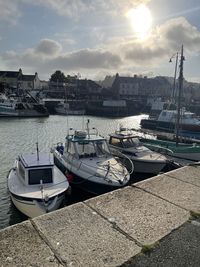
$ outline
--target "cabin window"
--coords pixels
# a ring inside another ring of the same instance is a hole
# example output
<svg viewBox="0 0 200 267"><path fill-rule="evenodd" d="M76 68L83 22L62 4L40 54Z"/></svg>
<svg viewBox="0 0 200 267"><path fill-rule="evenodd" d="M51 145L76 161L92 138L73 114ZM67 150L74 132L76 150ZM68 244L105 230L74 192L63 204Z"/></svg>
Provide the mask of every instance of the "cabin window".
<svg viewBox="0 0 200 267"><path fill-rule="evenodd" d="M133 145L134 144L132 139L128 138L127 139L123 139L122 142L124 148L132 147Z"/></svg>
<svg viewBox="0 0 200 267"><path fill-rule="evenodd" d="M29 184L32 185L40 184L40 181L41 179L43 184L48 183L52 183L53 181L52 173L52 169L50 168L46 168L42 169L33 169L29 170Z"/></svg>
<svg viewBox="0 0 200 267"><path fill-rule="evenodd" d="M110 144L118 147L122 147L122 144L120 139L115 138L111 138L111 140Z"/></svg>
<svg viewBox="0 0 200 267"><path fill-rule="evenodd" d="M67 150L71 155L75 155L75 152L74 143L70 142L68 142L68 146L67 149L69 150Z"/></svg>
<svg viewBox="0 0 200 267"><path fill-rule="evenodd" d="M77 143L77 149L79 156L87 156L94 155L95 153L94 143L93 142L89 142L81 141Z"/></svg>
<svg viewBox="0 0 200 267"><path fill-rule="evenodd" d="M97 156L102 156L109 153L109 150L106 142L104 141L97 141L95 145L96 149Z"/></svg>

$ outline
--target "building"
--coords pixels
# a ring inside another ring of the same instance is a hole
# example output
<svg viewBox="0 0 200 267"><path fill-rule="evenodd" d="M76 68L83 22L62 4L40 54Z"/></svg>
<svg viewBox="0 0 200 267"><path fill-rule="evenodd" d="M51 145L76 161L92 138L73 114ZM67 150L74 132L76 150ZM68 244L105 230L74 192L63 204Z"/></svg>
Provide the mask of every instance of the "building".
<svg viewBox="0 0 200 267"><path fill-rule="evenodd" d="M19 71L0 71L0 82L4 87L5 88L9 87L10 88L18 88L19 84L19 80L23 79L22 78L22 71L20 68Z"/></svg>
<svg viewBox="0 0 200 267"><path fill-rule="evenodd" d="M39 89L41 88L41 84L37 73L36 71L34 75L24 75L20 76L19 83L19 85L20 89L27 90L32 90Z"/></svg>
<svg viewBox="0 0 200 267"><path fill-rule="evenodd" d="M0 82L5 88L16 89L30 90L39 89L41 88L41 86L39 78L37 72L33 75L26 75L22 73L22 69L19 69L19 71L0 71Z"/></svg>
<svg viewBox="0 0 200 267"><path fill-rule="evenodd" d="M135 75L132 77L123 77L118 75L117 73L111 89L114 96L119 99L130 99L145 98L149 96L159 97L162 96L169 97L171 93L172 86L170 82L164 77L147 78L146 76L141 76Z"/></svg>

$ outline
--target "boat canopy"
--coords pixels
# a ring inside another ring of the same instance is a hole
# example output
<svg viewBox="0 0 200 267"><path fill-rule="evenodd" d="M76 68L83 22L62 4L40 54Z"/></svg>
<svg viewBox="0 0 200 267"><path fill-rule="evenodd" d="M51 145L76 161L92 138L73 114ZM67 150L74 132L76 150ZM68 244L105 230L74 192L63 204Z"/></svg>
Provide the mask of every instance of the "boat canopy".
<svg viewBox="0 0 200 267"><path fill-rule="evenodd" d="M20 155L19 157L19 161L21 161L25 168L33 167L46 166L54 166L53 155L49 154L50 155L40 152L37 156L37 153L28 154Z"/></svg>
<svg viewBox="0 0 200 267"><path fill-rule="evenodd" d="M52 155L42 154L39 153L39 159L36 152L35 154L20 155L18 158L17 162L16 169L22 182L26 185L35 185L42 184L53 183L53 170L54 164Z"/></svg>
<svg viewBox="0 0 200 267"><path fill-rule="evenodd" d="M114 135L110 135L109 144L112 145L119 147L126 148L139 146L140 144L139 137L137 136L132 135L128 135L112 134Z"/></svg>
<svg viewBox="0 0 200 267"><path fill-rule="evenodd" d="M81 136L71 135L66 137L66 142L65 149L66 147L66 152L76 156L79 158L88 157L99 157L104 156L111 153L110 152L105 138L97 135L87 135L80 137Z"/></svg>

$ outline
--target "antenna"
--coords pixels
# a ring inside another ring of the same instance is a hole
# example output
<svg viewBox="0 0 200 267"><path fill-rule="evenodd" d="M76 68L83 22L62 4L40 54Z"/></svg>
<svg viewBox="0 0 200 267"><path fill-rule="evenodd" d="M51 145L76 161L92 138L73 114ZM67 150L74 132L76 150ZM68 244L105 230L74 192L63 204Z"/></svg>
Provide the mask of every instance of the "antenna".
<svg viewBox="0 0 200 267"><path fill-rule="evenodd" d="M87 120L86 129L88 134L88 138L90 138L89 130L89 126L90 120L89 119Z"/></svg>
<svg viewBox="0 0 200 267"><path fill-rule="evenodd" d="M69 135L69 124L68 113L67 116L67 135Z"/></svg>
<svg viewBox="0 0 200 267"><path fill-rule="evenodd" d="M82 129L84 132L84 115L83 113L82 120Z"/></svg>
<svg viewBox="0 0 200 267"><path fill-rule="evenodd" d="M37 161L39 161L39 155L38 142L36 142L36 146L37 156Z"/></svg>

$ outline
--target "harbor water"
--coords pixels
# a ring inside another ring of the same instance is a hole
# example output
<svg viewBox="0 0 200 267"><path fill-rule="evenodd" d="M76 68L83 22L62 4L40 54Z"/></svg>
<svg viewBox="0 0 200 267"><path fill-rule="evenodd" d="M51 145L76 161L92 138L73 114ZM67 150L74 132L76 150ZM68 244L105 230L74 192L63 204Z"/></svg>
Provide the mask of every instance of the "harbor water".
<svg viewBox="0 0 200 267"><path fill-rule="evenodd" d="M118 129L120 125L131 128L139 128L140 120L147 116L142 115L116 119L108 118L102 118L90 116L85 117L79 116L63 116L53 115L47 118L31 118L21 119L1 118L0 121L0 175L0 229L1 229L27 219L12 205L7 187L7 176L8 172L12 167L16 157L20 154L28 152L36 152L36 142L39 142L39 150L42 151L49 152L52 145L64 140L68 130L68 128L81 129L86 126L87 119L90 119L90 127L96 127L101 135L106 137L110 133ZM72 203L80 200L87 196L78 196L72 196ZM77 193L73 191L72 195Z"/></svg>

